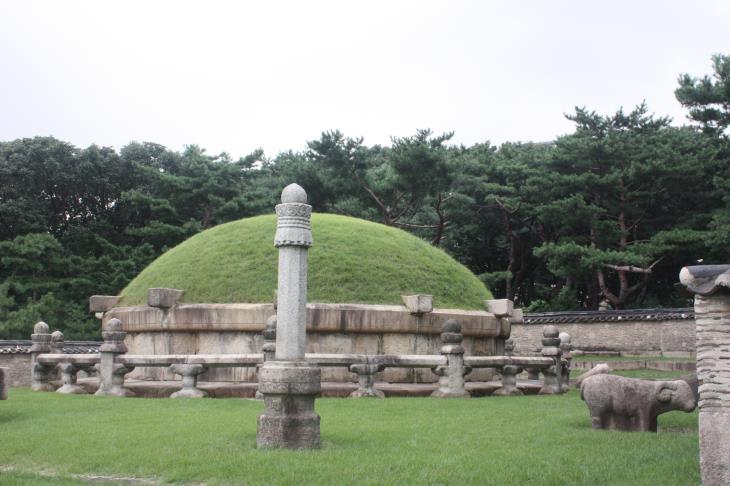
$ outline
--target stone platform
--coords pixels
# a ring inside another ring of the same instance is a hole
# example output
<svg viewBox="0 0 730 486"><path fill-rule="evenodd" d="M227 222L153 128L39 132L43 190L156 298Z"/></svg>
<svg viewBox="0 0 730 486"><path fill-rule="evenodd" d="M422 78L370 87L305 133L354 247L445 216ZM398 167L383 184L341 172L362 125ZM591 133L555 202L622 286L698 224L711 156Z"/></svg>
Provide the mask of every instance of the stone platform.
<svg viewBox="0 0 730 486"><path fill-rule="evenodd" d="M209 398L254 398L258 384L254 382L233 383L229 382L199 382L197 388L208 393ZM125 387L135 393L136 397L149 398L167 398L182 387L179 381L163 381L125 380ZM376 382L375 388L382 391L386 397L427 397L438 388L438 383L398 383ZM357 389L357 384L349 382L322 382L321 387L321 396L344 398ZM491 395L495 390L501 387L501 382L497 381L487 382L466 382L465 389L470 392L472 397L482 397ZM518 380L517 387L527 395L537 394L543 384L539 380ZM94 378L85 378L77 380L79 384L92 395L98 388L98 380Z"/></svg>

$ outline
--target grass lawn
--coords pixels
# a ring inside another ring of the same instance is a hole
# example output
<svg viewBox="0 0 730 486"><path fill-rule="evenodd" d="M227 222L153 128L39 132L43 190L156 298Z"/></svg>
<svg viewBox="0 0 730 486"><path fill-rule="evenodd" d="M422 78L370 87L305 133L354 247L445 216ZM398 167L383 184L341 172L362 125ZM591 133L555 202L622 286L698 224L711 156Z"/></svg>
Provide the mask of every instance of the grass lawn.
<svg viewBox="0 0 730 486"><path fill-rule="evenodd" d="M442 400L426 398L352 399L318 399L315 406L322 419L323 448L315 451L264 451L255 449L256 419L262 409L262 402L236 399L201 400L131 399L39 393L12 388L9 401L0 402L0 484L78 484L83 480L79 475L140 478L163 483L230 484L420 484L677 485L699 484L697 413L672 412L659 417L659 434L595 431L590 428L587 409L574 389L565 395Z"/></svg>

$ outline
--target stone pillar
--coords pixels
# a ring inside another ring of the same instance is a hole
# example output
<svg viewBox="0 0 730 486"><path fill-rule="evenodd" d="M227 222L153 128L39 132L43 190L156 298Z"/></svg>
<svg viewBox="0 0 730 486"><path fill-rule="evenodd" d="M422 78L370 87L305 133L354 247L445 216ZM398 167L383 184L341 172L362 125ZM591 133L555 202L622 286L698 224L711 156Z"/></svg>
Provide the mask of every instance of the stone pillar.
<svg viewBox="0 0 730 486"><path fill-rule="evenodd" d="M263 359L264 362L275 360L276 340L276 314L267 318L266 326L263 332L264 343L262 347ZM260 390L261 386L261 369L263 365L257 365L257 372L258 386L255 395L255 399L264 399L263 394Z"/></svg>
<svg viewBox="0 0 730 486"><path fill-rule="evenodd" d="M126 366L120 363L116 362L116 357L127 352L127 348L123 341L127 333L122 330L122 324L119 319L113 318L107 322L106 329L102 331L103 344L100 347L99 380L99 388L95 394L101 396L107 395L112 396L119 396L123 397L134 396L134 393L124 387L124 376L135 369L131 366Z"/></svg>
<svg viewBox="0 0 730 486"><path fill-rule="evenodd" d="M77 374L81 368L70 362L60 362L57 369L61 372L62 386L56 390L57 393L66 394L88 394L84 388L77 384Z"/></svg>
<svg viewBox="0 0 730 486"><path fill-rule="evenodd" d="M566 393L569 389L569 381L570 377L572 356L571 353L572 347L570 334L562 331L559 335L560 343L559 348L561 352L561 389L562 393Z"/></svg>
<svg viewBox="0 0 730 486"><path fill-rule="evenodd" d="M306 191L296 184L291 184L282 191L281 204L276 206L277 222L275 245L279 250L276 339L275 360L265 362L260 371L260 390L264 396L265 410L258 418L257 444L259 448L282 447L292 449L317 448L320 443L320 418L314 411L314 400L321 390L321 370L305 361L306 335L307 265L308 248L312 245L310 220L312 207L308 205Z"/></svg>
<svg viewBox="0 0 730 486"><path fill-rule="evenodd" d="M554 364L548 367L543 369L544 380L543 387L539 390L539 394L543 395L548 394L557 394L562 393L561 379L560 348L560 343L559 332L555 326L549 325L543 329L542 349L541 354L545 357L549 357L554 360Z"/></svg>
<svg viewBox="0 0 730 486"><path fill-rule="evenodd" d="M493 396L522 396L523 392L517 388L517 375L523 371L523 368L519 366L511 364L506 364L501 368L502 382L502 387L493 392ZM509 358L513 355L514 347L514 341L510 338L505 341L505 357Z"/></svg>
<svg viewBox="0 0 730 486"><path fill-rule="evenodd" d="M461 345L463 338L459 322L454 319L449 319L444 324L442 328L441 339L442 343L441 354L447 358L447 364L433 368L433 372L440 376L438 389L431 394L431 397L442 398L469 398L470 394L464 389L464 376L470 372L472 368L464 366L464 349Z"/></svg>
<svg viewBox="0 0 730 486"><path fill-rule="evenodd" d="M730 484L730 265L705 265L682 268L679 276L680 280L695 296L694 304L696 324L696 366L699 383L699 435L701 479L704 486L717 486Z"/></svg>
<svg viewBox="0 0 730 486"><path fill-rule="evenodd" d="M350 365L349 370L358 375L358 389L352 392L349 396L353 398L363 398L367 397L384 398L385 396L383 392L374 388L376 374L384 369L384 365L359 363Z"/></svg>
<svg viewBox="0 0 730 486"><path fill-rule="evenodd" d="M8 392L9 384L8 386L9 374L9 368L5 367L0 367L0 400L8 400Z"/></svg>
<svg viewBox="0 0 730 486"><path fill-rule="evenodd" d="M203 398L209 396L206 392L197 388L197 380L199 375L207 371L207 367L200 364L174 364L169 367L169 369L172 373L182 375L182 389L171 394L169 398Z"/></svg>
<svg viewBox="0 0 730 486"><path fill-rule="evenodd" d="M50 382L55 366L38 363L37 359L38 355L43 354L50 353L51 349L51 340L52 336L49 332L49 327L46 323L41 321L35 324L31 337L32 343L30 350L32 375L31 388L35 391L54 391L55 387Z"/></svg>

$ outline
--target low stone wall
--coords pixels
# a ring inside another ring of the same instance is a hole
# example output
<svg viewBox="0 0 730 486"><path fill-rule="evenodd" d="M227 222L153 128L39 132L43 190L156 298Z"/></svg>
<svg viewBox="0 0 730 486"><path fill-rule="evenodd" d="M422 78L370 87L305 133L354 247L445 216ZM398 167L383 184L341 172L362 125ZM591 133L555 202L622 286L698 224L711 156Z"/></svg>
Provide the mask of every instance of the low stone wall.
<svg viewBox="0 0 730 486"><path fill-rule="evenodd" d="M7 367L6 381L9 387L30 387L31 383L31 357L30 353L31 341L20 340L16 341L9 341L0 340L0 367ZM99 343L91 342L65 342L64 353L93 353L98 352Z"/></svg>
<svg viewBox="0 0 730 486"><path fill-rule="evenodd" d="M511 336L515 343L516 354L539 353L542 328L549 324L555 325L562 332L568 332L571 336L574 350L589 353L612 353L628 355L641 355L675 357L692 356L695 352L695 328L694 313L692 309L636 309L638 310L608 311L565 312L525 314L523 324L513 323Z"/></svg>
<svg viewBox="0 0 730 486"><path fill-rule="evenodd" d="M439 354L441 345L440 338L443 323L449 319L457 319L461 325L464 338L463 344L467 356L491 356L503 353L504 339L509 333L510 321L488 312L444 309L434 309L429 313L413 314L401 305L318 304L307 305L307 353L363 354ZM119 317L127 334L125 341L129 354L194 354L259 353L263 342L262 333L266 320L276 312L272 304L183 304L167 309L144 306L114 308L104 314L104 322ZM412 369L388 368L382 373L385 381L397 383L437 382L438 376L427 369ZM222 368L210 370L200 376L200 381L256 381L256 370L251 368ZM177 379L167 369L153 368L138 368L130 374L130 379L169 380ZM328 382L355 381L355 375L344 368L322 369L322 380ZM480 369L467 376L471 380L488 381L495 373L490 369ZM535 344L539 349L541 341L540 335Z"/></svg>
<svg viewBox="0 0 730 486"><path fill-rule="evenodd" d="M7 368L7 373L5 379L9 387L26 387L30 386L31 378L31 367L30 354L0 354L0 367L4 367Z"/></svg>

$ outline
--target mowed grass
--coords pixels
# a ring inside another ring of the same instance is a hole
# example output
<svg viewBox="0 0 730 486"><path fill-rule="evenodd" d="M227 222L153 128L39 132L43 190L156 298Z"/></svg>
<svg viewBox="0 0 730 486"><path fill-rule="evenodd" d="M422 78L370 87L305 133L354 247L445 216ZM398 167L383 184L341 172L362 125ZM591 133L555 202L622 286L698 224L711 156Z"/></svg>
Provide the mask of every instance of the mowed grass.
<svg viewBox="0 0 730 486"><path fill-rule="evenodd" d="M314 214L312 218L313 246L309 251L308 302L328 303L402 304L401 294L434 294L434 306L441 308L484 309L483 300L491 298L491 294L479 279L466 268L441 250L402 230L354 218L327 214ZM185 289L184 302L211 303L235 302L264 303L272 302L277 284L277 250L273 245L276 223L274 214L239 220L218 226L194 236L163 254L138 275L123 291L120 305L146 304L147 289L154 287Z"/></svg>
<svg viewBox="0 0 730 486"><path fill-rule="evenodd" d="M586 407L574 389L565 395L441 400L426 398L350 399L317 399L316 408L321 417L322 449L311 451L261 450L255 449L256 420L263 407L262 402L236 399L201 400L129 399L37 393L24 389L11 389L10 401L0 402L0 484L72 484L83 481L78 475L143 478L164 483L229 484L386 484L603 485L699 485L697 413L672 412L659 417L660 433L630 433L591 430Z"/></svg>

